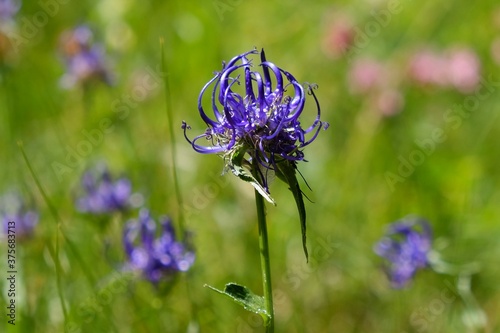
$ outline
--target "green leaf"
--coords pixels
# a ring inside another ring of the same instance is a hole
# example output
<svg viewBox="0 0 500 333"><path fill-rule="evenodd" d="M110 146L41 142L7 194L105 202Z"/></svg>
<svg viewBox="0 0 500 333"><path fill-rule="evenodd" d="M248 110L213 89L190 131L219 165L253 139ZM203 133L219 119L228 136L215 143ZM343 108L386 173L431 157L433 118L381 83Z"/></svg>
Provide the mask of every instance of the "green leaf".
<svg viewBox="0 0 500 333"><path fill-rule="evenodd" d="M250 183L259 193L263 197L269 202L274 205L276 205L275 201L270 195L262 186L258 181L248 170L243 167L243 163L245 162L244 158L245 150L240 150L233 154L232 155L230 161L228 165L234 175L243 180Z"/></svg>
<svg viewBox="0 0 500 333"><path fill-rule="evenodd" d="M289 189L293 195L298 209L301 227L303 249L308 262L308 253L306 239L306 212L303 197L303 193L297 180L296 173L296 167L295 163L287 160L283 160L276 164L276 168L275 172L277 177L289 185Z"/></svg>
<svg viewBox="0 0 500 333"><path fill-rule="evenodd" d="M265 301L264 297L256 295L250 291L247 287L239 285L235 283L229 283L225 285L224 291L222 291L209 285L204 285L207 287L219 293L227 296L237 303L243 306L247 310L254 313L261 315L266 324L270 319L269 313L265 309Z"/></svg>

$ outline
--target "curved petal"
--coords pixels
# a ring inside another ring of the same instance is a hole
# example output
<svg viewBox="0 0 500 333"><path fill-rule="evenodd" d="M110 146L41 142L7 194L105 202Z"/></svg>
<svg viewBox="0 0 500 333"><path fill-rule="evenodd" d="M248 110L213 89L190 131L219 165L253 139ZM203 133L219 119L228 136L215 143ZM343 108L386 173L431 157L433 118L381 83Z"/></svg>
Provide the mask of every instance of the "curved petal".
<svg viewBox="0 0 500 333"><path fill-rule="evenodd" d="M273 72L275 76L276 80L276 87L274 90L276 93L283 94L283 79L281 73L281 69L279 69L275 64L266 61L261 64L264 72L267 68L270 68ZM269 71L267 71L267 75L269 76ZM282 100L278 101L281 102L281 101Z"/></svg>
<svg viewBox="0 0 500 333"><path fill-rule="evenodd" d="M195 151L199 153L208 154L217 153L221 153L227 150L227 146L211 146L213 147L208 146L204 146L196 144L197 143L195 142L201 138L206 138L206 137L205 133L194 138L192 142L192 146ZM233 143L234 145L234 141L232 141Z"/></svg>
<svg viewBox="0 0 500 333"><path fill-rule="evenodd" d="M229 62L223 64L222 70L208 83L204 86L198 100L198 108L203 119L208 125L207 131L191 140L186 136L187 125L183 124L184 135L195 151L202 153L220 153L229 152L239 140L245 146L251 159L255 159L265 170L272 170L276 159L286 159L292 161L304 160L304 154L300 149L314 141L321 128L326 128L326 124L320 121L321 112L318 100L309 85L308 93L314 97L317 108L317 116L311 126L304 130L300 123L299 118L304 109L306 97L306 91L293 75L267 60L264 50L260 50L260 72L252 71L252 60L246 56L257 53L255 49L233 57ZM216 119L206 114L202 106L202 99L209 86L212 90L211 95L212 108ZM201 138L211 140L212 146L203 146L198 143ZM241 92L237 90L235 85L241 85L240 77L244 85ZM267 187L267 179L263 179L265 183ZM263 173L263 178L268 176ZM289 88L294 91L288 92Z"/></svg>
<svg viewBox="0 0 500 333"><path fill-rule="evenodd" d="M212 83L219 78L219 75L217 75L209 81L202 89L198 98L198 108L200 115L204 121L207 125L212 126L216 125L217 123L210 118L208 117L203 109L202 102L203 96L205 92ZM215 108L214 111L216 110Z"/></svg>

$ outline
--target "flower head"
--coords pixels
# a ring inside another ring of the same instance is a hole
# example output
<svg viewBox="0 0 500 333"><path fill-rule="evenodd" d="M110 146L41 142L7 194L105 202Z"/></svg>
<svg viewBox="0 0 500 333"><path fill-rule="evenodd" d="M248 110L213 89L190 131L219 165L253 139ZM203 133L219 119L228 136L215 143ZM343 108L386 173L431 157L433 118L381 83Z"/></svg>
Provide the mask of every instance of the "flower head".
<svg viewBox="0 0 500 333"><path fill-rule="evenodd" d="M237 153L247 154L251 163L255 161L265 170L275 170L276 164L282 161L294 162L304 160L303 148L315 140L321 128L327 128L328 124L320 121L320 105L312 89L317 87L309 84L304 88L290 73L267 61L263 49L260 53L260 71L254 70L253 63L249 57L260 52L253 50L235 57L223 65L222 69L202 88L198 102L198 109L201 117L208 127L206 132L190 140L185 133L189 126L183 122L184 134L195 150L200 153L221 153L227 158ZM310 126L304 129L299 120L305 105L306 91L314 98L317 110L316 118ZM203 98L208 93L211 99L211 115L203 108ZM209 147L199 143L200 139L208 139ZM264 188L268 190L267 181L264 176ZM236 89L243 84L241 90Z"/></svg>
<svg viewBox="0 0 500 333"><path fill-rule="evenodd" d="M194 252L185 244L176 240L174 228L171 221L168 217L163 217L160 222L161 230L157 236L157 222L151 217L150 212L146 209L142 209L139 213L138 219L130 221L127 225L124 232L123 241L126 254L129 260L128 267L133 270L141 271L145 278L155 284L163 280L171 278L177 272L183 272L188 270L193 265L195 258Z"/></svg>
<svg viewBox="0 0 500 333"><path fill-rule="evenodd" d="M86 171L83 176L81 182L85 195L77 199L76 204L78 211L97 214L108 213L125 210L131 206L133 194L130 181L126 178L122 177L114 180L106 166L101 166L93 170Z"/></svg>
<svg viewBox="0 0 500 333"><path fill-rule="evenodd" d="M0 20L3 21L7 21L12 20L13 16L18 12L21 6L21 2L16 0L0 0Z"/></svg>
<svg viewBox="0 0 500 333"><path fill-rule="evenodd" d="M38 222L39 217L37 212L26 207L26 204L18 194L13 193L9 193L0 198L0 217L5 236L9 234L9 229L14 231L17 238L28 238L33 235L34 229Z"/></svg>
<svg viewBox="0 0 500 333"><path fill-rule="evenodd" d="M100 45L93 43L93 32L86 26L82 25L77 27L71 31L64 33L61 39L61 47L67 69L67 73L62 77L61 82L64 87L72 87L79 83L86 83L95 80L99 80L109 84L111 83L111 75L107 67L104 53Z"/></svg>
<svg viewBox="0 0 500 333"><path fill-rule="evenodd" d="M394 288L402 288L410 281L417 271L429 265L429 254L431 250L432 234L430 226L425 220L416 218L407 219L391 224L385 237L377 243L374 249L377 254L389 261L388 269L388 273L391 283Z"/></svg>

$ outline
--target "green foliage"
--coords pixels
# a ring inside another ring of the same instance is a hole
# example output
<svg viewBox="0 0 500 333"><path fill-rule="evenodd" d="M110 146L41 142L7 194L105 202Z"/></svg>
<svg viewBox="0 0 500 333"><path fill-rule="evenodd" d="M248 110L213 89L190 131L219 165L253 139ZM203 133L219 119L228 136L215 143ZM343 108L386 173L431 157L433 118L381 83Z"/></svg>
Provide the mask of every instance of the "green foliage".
<svg viewBox="0 0 500 333"><path fill-rule="evenodd" d="M269 319L269 315L265 308L265 301L263 297L256 295L250 291L247 287L239 285L235 283L229 283L225 285L224 291L218 290L218 289L208 285L205 285L209 288L219 293L230 297L233 301L242 306L247 310L254 313L261 315L264 321L267 322Z"/></svg>
<svg viewBox="0 0 500 333"><path fill-rule="evenodd" d="M15 187L40 210L40 222L32 239L18 240L17 327L0 322L1 332L162 332L187 332L188 326L204 333L264 331L262 319L203 288L203 284L224 285L226 281L244 281L250 290L262 295L258 239L253 188L232 175L221 175L225 162L218 157L197 155L183 138L181 123L184 119L200 134L206 127L197 111L198 93L224 60L254 47L265 48L267 57L303 82L317 82L323 120L331 124L304 152L307 162L298 166L313 191L305 191L313 203L307 204L307 236L309 263L304 261L305 213L300 218L301 232L297 225L297 210L305 205L292 168L280 172L288 185L273 181L270 190L277 206L266 206L275 300L276 332L297 333L338 332L468 332L462 318L464 307L453 288L456 282L427 270L418 273L413 284L406 290L392 291L372 247L383 234L386 224L412 213L429 219L436 239L434 245L444 259L458 265L477 262L482 269L471 277L471 290L488 318L488 332L500 330L499 244L500 186L498 138L500 134L500 73L493 42L500 37L497 2L399 1L399 13L381 17L391 1L288 2L250 1L86 1L25 1L16 17L19 33L32 32L16 53L0 64L0 193ZM181 212L198 254L192 271L173 280L168 290L160 290L140 278L121 275L125 258L121 238L125 222L137 214L134 210L113 216L94 217L76 212L74 202L83 168L105 160L114 174L126 174L154 215L169 214L177 226ZM482 80L489 83L473 111L460 113L454 106L474 102L475 92L464 93L452 88L416 84L409 77L409 58L424 45L443 52L465 46L477 53ZM95 82L84 89L62 90L58 83L65 70L58 52L60 33L82 22L88 22L96 32L95 40L102 42L116 80L113 86ZM390 69L384 78L405 100L400 112L389 117L377 112L376 95L352 93L349 73L355 60L369 57L379 60ZM365 36L349 54L334 58L326 51L331 24L344 13ZM177 176L184 200L181 208L176 198L171 169L171 133L175 138ZM48 201L41 194L16 143L22 139L25 153ZM165 110L164 77L168 77L172 131ZM5 274L5 241L0 241L0 274ZM6 306L5 277L0 280L0 306ZM237 176L251 177L241 164L235 163ZM410 164L414 152L423 152L422 163ZM44 4L55 4L43 24ZM160 37L164 37L164 56L166 72L162 68ZM316 106L306 104L304 124L312 123L306 116ZM59 217L60 227L53 221L54 210ZM61 296L68 312L65 322Z"/></svg>
<svg viewBox="0 0 500 333"><path fill-rule="evenodd" d="M275 201L270 195L264 188L259 180L254 177L250 171L252 167L249 162L244 159L245 153L245 148L237 149L233 152L231 152L230 162L227 163L228 168L230 169L235 176L244 181L249 183L257 190L259 194L269 202L274 205L276 205Z"/></svg>
<svg viewBox="0 0 500 333"><path fill-rule="evenodd" d="M297 180L296 170L297 168L296 164L286 160L276 164L277 167L276 172L277 177L286 183L289 187L289 189L292 193L297 206L300 221L301 229L303 250L307 261L308 259L308 252L307 247L306 236L307 232L306 227L306 212L303 197L303 193Z"/></svg>

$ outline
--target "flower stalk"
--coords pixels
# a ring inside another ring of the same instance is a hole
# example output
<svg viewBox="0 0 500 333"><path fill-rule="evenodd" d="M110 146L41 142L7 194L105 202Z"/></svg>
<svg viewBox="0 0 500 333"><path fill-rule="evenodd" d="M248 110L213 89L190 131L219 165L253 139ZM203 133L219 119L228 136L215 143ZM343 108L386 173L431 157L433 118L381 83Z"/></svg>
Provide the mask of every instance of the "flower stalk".
<svg viewBox="0 0 500 333"><path fill-rule="evenodd" d="M297 180L297 163L305 160L303 149L315 140L321 129L328 128L328 123L321 121L320 106L314 92L316 85L300 84L292 74L267 60L264 50L258 51L254 49L234 57L228 62L223 62L222 68L202 89L198 99L198 111L207 128L204 132L190 139L187 133L190 127L184 120L182 126L185 138L196 152L206 154L218 154L225 160L225 171L230 171L238 178L252 185L255 189L256 204L258 219L260 255L264 297L256 295L244 286L233 283L226 284L224 291L208 286L213 290L229 297L249 311L259 314L263 317L267 333L274 332L274 316L268 235L266 222L265 199L275 206L275 202L270 193L270 182L276 176L288 185L298 207L304 251L307 261L306 232L306 218L303 194ZM303 127L299 118L304 110L307 94L314 99L316 117L309 126ZM254 63L252 57L260 55L260 62Z"/></svg>
<svg viewBox="0 0 500 333"><path fill-rule="evenodd" d="M270 260L266 219L265 204L264 199L256 189L255 191L256 205L258 218L259 240L260 255L263 285L266 312L268 313L268 319L265 323L267 333L271 333L274 332L274 313L273 304L272 283L270 265Z"/></svg>

